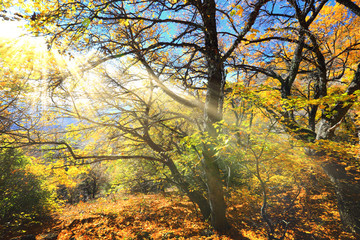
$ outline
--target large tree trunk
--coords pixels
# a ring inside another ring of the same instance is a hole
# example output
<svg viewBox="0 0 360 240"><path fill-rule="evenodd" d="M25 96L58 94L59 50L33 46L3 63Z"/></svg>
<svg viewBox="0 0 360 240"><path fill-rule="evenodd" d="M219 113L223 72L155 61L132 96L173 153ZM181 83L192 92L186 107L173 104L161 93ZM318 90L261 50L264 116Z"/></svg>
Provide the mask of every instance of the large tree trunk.
<svg viewBox="0 0 360 240"><path fill-rule="evenodd" d="M222 232L226 231L229 227L226 217L226 206L224 196L223 185L221 180L219 168L215 157L214 156L214 152L209 149L204 149L208 146L204 146L203 153L203 162L206 179L207 189L208 187L208 197L210 205L211 213L211 223L214 228L219 231Z"/></svg>
<svg viewBox="0 0 360 240"><path fill-rule="evenodd" d="M190 187L188 183L184 180L182 175L181 175L173 161L169 159L166 164L171 172L173 177L174 177L177 187L188 196L190 200L198 206L202 215L205 219L209 219L211 213L211 209L208 200L197 190L190 190Z"/></svg>
<svg viewBox="0 0 360 240"><path fill-rule="evenodd" d="M218 162L222 160L217 157L213 148L210 144L204 144L202 149L203 155L202 163L204 168L206 178L206 182L208 190L208 195L211 211L211 225L217 230L221 232L226 231L229 227L226 217L226 203L225 203L223 187ZM222 118L223 90L225 82L225 77L223 68L218 66L210 65L210 78L208 84L208 89L205 106L205 130L208 134L210 138L217 138L217 132L213 124L221 120Z"/></svg>
<svg viewBox="0 0 360 240"><path fill-rule="evenodd" d="M330 156L330 160L324 162L321 166L334 185L336 192L338 203L338 210L340 214L342 222L345 228L349 229L356 234L360 234L360 181L355 178L360 176L360 172L351 174L345 170L344 166L339 164L341 161L340 156ZM286 121L279 121L287 128L285 129L293 134L300 140L307 142L320 142L324 140L328 141L333 139L335 135L335 131L341 123L343 119L353 105L355 98L351 97L346 100L339 100L333 107L329 107L323 110L317 129L316 133L308 129L302 127L292 119L289 117L289 113L286 112L282 114L285 118ZM349 96L353 95L357 90L360 90L360 63L352 81L347 88L346 93ZM328 155L327 150L317 149L315 150L309 150L308 154L314 157L320 158ZM319 97L322 97L326 95L326 87L325 83L320 81ZM282 87L282 97L286 98L288 95Z"/></svg>
<svg viewBox="0 0 360 240"><path fill-rule="evenodd" d="M208 197L211 210L211 225L217 230L221 232L226 231L229 227L226 217L226 205L224 197L223 185L221 179L218 163L221 160L214 154L216 153L210 144L203 144L203 158L202 162L204 169L206 178L206 182L208 190ZM216 83L209 82L208 87L208 92L205 107L205 129L211 138L217 138L217 133L213 125L217 121L221 120L221 112L223 96L223 83L219 81L219 83L216 78L214 79L210 79ZM213 75L223 73L222 71L218 71Z"/></svg>
<svg viewBox="0 0 360 240"><path fill-rule="evenodd" d="M327 175L333 183L335 188L338 202L338 209L344 226L355 233L360 234L360 182L354 178L359 176L358 171L351 174L345 170L344 166L340 165L341 160L339 160L340 156L332 156L330 160L322 165L322 167ZM354 103L354 99L351 99L345 102L340 100L333 108L323 112L319 125L316 138L318 140L330 140L334 137L336 128L338 127L349 110ZM360 89L360 63L359 65L353 79L346 92L350 96ZM327 151L317 151L317 155L324 156Z"/></svg>
<svg viewBox="0 0 360 240"><path fill-rule="evenodd" d="M199 7L205 27L205 43L208 77L204 116L204 127L210 138L217 138L217 133L213 125L215 123L222 120L223 102L224 98L225 74L224 67L221 59L221 55L219 49L216 22L216 4L214 0L207 0ZM219 159L215 156L215 152L210 144L203 144L203 163L208 193L208 198L211 210L211 223L215 230L222 232L226 231L229 227L226 217L226 207L222 182L218 163Z"/></svg>
<svg viewBox="0 0 360 240"><path fill-rule="evenodd" d="M360 181L355 179L355 176L345 170L344 166L334 163L326 163L322 165L322 166L327 175L333 183L335 188L337 197L338 205L338 210L340 214L341 219L345 227L355 233L360 235Z"/></svg>

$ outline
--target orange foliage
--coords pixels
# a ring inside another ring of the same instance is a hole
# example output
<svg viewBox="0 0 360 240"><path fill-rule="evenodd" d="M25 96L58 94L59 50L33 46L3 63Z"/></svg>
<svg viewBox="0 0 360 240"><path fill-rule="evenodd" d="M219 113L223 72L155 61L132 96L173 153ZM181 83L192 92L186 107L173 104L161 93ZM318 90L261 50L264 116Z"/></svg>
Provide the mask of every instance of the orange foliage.
<svg viewBox="0 0 360 240"><path fill-rule="evenodd" d="M221 236L212 232L208 223L203 222L199 217L199 213L194 209L194 205L189 201L178 198L177 200L159 195L136 195L132 196L119 196L117 200L111 199L99 199L95 202L91 203L85 203L81 202L74 206L66 206L58 217L60 223L47 230L50 232L59 232L58 239L65 240L74 238L79 240L96 239L197 239L232 239L226 236ZM42 239L45 235L38 235L38 239Z"/></svg>
<svg viewBox="0 0 360 240"><path fill-rule="evenodd" d="M200 214L191 202L186 199L176 195L166 196L158 194L150 195L120 195L110 198L101 198L94 202L85 203L81 202L76 205L64 207L55 218L57 222L47 229L42 228L43 233L36 232L38 240L45 239L51 233L55 233L59 240L77 239L75 240L110 239L220 239L226 240L240 239L263 240L267 239L265 226L261 219L259 211L259 196L252 195L251 191L244 190L235 194L229 200L228 216L233 228L225 235L217 234L209 224L200 219ZM340 217L337 211L333 191L323 180L321 176L317 176L318 180L304 179L306 187L302 189L295 202L294 209L287 214L291 219L285 239L327 239L356 240L350 234L343 231L340 225ZM271 210L273 220L281 219L281 213L284 207L280 201L274 201ZM318 189L324 190L320 193Z"/></svg>

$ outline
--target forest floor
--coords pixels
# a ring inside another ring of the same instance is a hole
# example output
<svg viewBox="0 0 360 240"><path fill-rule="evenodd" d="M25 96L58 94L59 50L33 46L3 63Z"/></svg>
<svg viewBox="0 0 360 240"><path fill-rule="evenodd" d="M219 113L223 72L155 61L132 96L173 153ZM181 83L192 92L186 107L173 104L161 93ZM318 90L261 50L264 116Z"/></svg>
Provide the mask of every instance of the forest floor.
<svg viewBox="0 0 360 240"><path fill-rule="evenodd" d="M101 198L91 202L81 202L75 205L67 205L54 215L52 221L44 221L40 225L21 230L23 236L32 234L39 240L48 240L52 239L69 240L118 239L224 239L267 239L265 226L256 212L251 213L251 200L248 206L233 201L228 212L230 222L233 227L224 235L217 234L206 221L201 220L200 214L193 204L184 197L177 195L154 194L148 195L138 194L140 195L119 195L106 198ZM339 228L339 222L336 218L332 218L327 222L305 224L300 220L294 225L289 226L285 239L341 239L345 240L356 239ZM10 234L8 240L17 235Z"/></svg>

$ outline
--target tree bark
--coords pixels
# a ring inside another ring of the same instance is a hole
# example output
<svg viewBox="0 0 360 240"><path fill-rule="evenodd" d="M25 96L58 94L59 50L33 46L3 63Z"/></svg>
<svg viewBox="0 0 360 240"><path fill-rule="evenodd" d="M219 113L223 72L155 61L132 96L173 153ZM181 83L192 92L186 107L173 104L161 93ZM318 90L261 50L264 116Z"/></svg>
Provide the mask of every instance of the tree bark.
<svg viewBox="0 0 360 240"><path fill-rule="evenodd" d="M202 17L204 23L205 31L204 31L207 67L208 71L207 91L205 104L204 119L204 128L210 138L216 138L218 135L213 125L215 123L222 120L224 93L224 88L226 80L224 67L219 50L216 21L216 4L214 0L207 0L199 7ZM218 164L219 159L215 156L215 152L210 144L203 144L203 157L202 162L205 174L208 193L208 198L211 211L210 217L212 226L219 232L225 232L229 227L226 216L226 206L220 172Z"/></svg>
<svg viewBox="0 0 360 240"><path fill-rule="evenodd" d="M211 214L211 209L207 199L197 190L190 190L189 188L189 184L185 181L184 180L182 175L181 175L173 161L169 159L166 164L170 171L171 171L172 175L176 181L178 188L186 194L192 202L196 204L199 208L201 213L204 218L205 219L209 219L209 218Z"/></svg>
<svg viewBox="0 0 360 240"><path fill-rule="evenodd" d="M340 165L336 163L326 163L321 166L334 185L337 197L338 205L338 210L340 214L341 220L344 226L351 231L356 234L360 234L360 181L357 180L346 171L343 165Z"/></svg>
<svg viewBox="0 0 360 240"><path fill-rule="evenodd" d="M339 164L339 158L342 156L331 156L330 160L321 166L334 185L336 192L338 203L338 209L344 226L356 234L360 234L360 182L354 178L360 174L358 173L351 174L345 170L344 166ZM330 140L334 137L336 128L337 128L354 103L354 99L352 98L346 101L338 101L336 105L331 109L325 110L322 114L317 133L316 140ZM360 89L360 63L355 75L346 92L350 96ZM321 149L314 154L320 156L326 155L326 151L321 151Z"/></svg>
<svg viewBox="0 0 360 240"><path fill-rule="evenodd" d="M211 148L205 149L212 146L204 146L203 153L203 164L206 178L206 182L208 190L208 195L211 212L210 218L211 220L211 224L217 231L223 232L227 230L230 226L227 221L226 214L226 205L224 197L223 185L221 180L219 168L214 153Z"/></svg>
<svg viewBox="0 0 360 240"><path fill-rule="evenodd" d="M360 7L350 0L336 0L336 2L345 6L358 16L360 16Z"/></svg>

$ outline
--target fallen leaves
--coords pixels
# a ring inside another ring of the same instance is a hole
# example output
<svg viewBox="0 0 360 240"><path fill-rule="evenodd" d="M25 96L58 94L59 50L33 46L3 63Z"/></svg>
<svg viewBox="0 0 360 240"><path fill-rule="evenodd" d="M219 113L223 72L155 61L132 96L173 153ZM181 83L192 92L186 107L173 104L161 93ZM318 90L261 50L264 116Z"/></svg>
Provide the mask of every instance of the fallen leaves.
<svg viewBox="0 0 360 240"><path fill-rule="evenodd" d="M61 229L57 239L62 240L75 239L79 240L96 239L196 239L232 239L225 236L221 236L211 231L209 224L201 220L197 211L192 203L177 196L176 200L159 195L135 195L114 201L106 199L99 199L95 202L89 203L85 203L81 202L77 205L64 207L62 214L58 216L61 223L54 229Z"/></svg>
<svg viewBox="0 0 360 240"><path fill-rule="evenodd" d="M212 229L209 223L200 219L200 214L193 204L185 198L175 194L170 197L161 194L145 195L119 195L110 199L102 198L87 203L81 202L76 205L67 205L58 213L56 218L58 222L37 236L37 240L49 239L49 236L57 236L51 239L68 240L72 239L81 240L108 239L160 239L219 239L223 240L240 239L267 240L266 228L261 219L259 212L259 199L244 190L242 194L234 194L233 198L229 199L228 217L233 227L226 235L221 235ZM285 239L310 239L314 237L321 239L331 239L354 240L350 233L344 232L339 225L340 219L334 201L329 201L334 197L329 188L317 193L310 188L306 191L302 191L292 212L287 215L292 217ZM281 218L280 210L284 207L274 201L272 217L276 220Z"/></svg>

